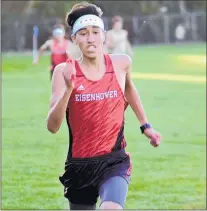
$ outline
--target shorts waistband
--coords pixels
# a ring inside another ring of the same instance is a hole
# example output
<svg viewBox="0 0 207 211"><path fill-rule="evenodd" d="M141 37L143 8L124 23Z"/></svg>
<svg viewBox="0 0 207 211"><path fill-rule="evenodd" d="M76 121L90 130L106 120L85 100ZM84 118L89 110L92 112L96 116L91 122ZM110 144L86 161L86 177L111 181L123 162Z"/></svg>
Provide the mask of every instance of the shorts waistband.
<svg viewBox="0 0 207 211"><path fill-rule="evenodd" d="M122 150L113 151L107 154L102 155L93 157L79 158L75 158L69 157L67 158L67 162L74 163L81 163L94 162L102 160L106 160L113 156L122 154L126 154L125 149L120 149Z"/></svg>

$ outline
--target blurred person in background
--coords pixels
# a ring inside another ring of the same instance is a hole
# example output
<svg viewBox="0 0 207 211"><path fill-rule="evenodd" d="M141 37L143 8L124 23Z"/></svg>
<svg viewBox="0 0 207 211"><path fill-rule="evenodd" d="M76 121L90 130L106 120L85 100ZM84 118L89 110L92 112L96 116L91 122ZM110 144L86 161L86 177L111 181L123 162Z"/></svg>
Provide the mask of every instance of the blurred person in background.
<svg viewBox="0 0 207 211"><path fill-rule="evenodd" d="M128 33L127 31L123 29L123 18L119 16L114 16L112 19L112 29L110 30L108 30L105 43L105 48L106 52L113 54L114 53L125 53L132 57L133 55L133 53L131 45L128 39Z"/></svg>
<svg viewBox="0 0 207 211"><path fill-rule="evenodd" d="M66 16L66 23L71 27L72 31L71 37L73 42L78 45L82 53L82 58L78 60L70 59L66 62L56 66L54 72L52 79L52 93L47 120L47 128L50 132L54 133L58 132L65 117L66 117L69 133L69 145L64 174L59 177L60 181L64 187L64 196L68 199L71 210L94 210L99 196L100 196L100 209L123 209L126 201L132 166L129 154L125 151L126 145L124 134L124 116L126 101L132 108L141 126L141 132L150 139L150 144L155 147L159 146L161 139L160 134L155 131L148 122L138 93L134 85L130 76L131 68L131 60L129 56L125 54L104 54L104 43L106 35L101 9L95 5L85 2L74 5L72 9Z"/></svg>
<svg viewBox="0 0 207 211"><path fill-rule="evenodd" d="M65 30L64 25L60 24L55 24L57 25L54 25L52 33L52 38L47 40L40 48L38 54L37 58L34 62L34 64L38 64L39 60L45 50L46 51L48 48L51 52L51 64L50 73L51 79L56 66L61 63L66 62L67 60L71 55L72 50L73 46L72 42L66 38L65 34Z"/></svg>

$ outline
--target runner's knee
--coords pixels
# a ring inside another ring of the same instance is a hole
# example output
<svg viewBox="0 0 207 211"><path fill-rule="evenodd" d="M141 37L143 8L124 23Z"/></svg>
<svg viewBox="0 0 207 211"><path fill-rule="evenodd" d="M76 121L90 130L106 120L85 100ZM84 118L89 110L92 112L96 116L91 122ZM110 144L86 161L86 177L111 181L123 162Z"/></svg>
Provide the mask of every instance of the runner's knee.
<svg viewBox="0 0 207 211"><path fill-rule="evenodd" d="M105 201L101 204L100 209L119 209L119 210L124 208L119 204L111 201Z"/></svg>
<svg viewBox="0 0 207 211"><path fill-rule="evenodd" d="M100 208L103 209L123 209L126 200L128 189L128 182L122 177L118 176L114 176L107 180L100 188L99 193L101 200L101 204Z"/></svg>

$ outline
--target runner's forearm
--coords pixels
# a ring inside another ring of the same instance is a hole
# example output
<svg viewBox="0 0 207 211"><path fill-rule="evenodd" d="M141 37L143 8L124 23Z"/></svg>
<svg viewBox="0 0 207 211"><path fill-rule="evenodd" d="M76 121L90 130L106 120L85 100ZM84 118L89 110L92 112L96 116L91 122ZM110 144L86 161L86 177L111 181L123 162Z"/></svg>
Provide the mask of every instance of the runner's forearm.
<svg viewBox="0 0 207 211"><path fill-rule="evenodd" d="M125 96L129 104L133 110L137 117L141 125L142 125L148 122L147 118L145 114L144 109L142 105L140 97L132 81L126 88L125 92Z"/></svg>
<svg viewBox="0 0 207 211"><path fill-rule="evenodd" d="M45 50L40 48L37 55L37 61L39 61L39 60L43 53L43 51Z"/></svg>
<svg viewBox="0 0 207 211"><path fill-rule="evenodd" d="M47 127L50 132L55 133L59 130L60 127L64 117L65 117L65 114L69 99L72 91L65 89L62 94L56 102L52 106L49 112L47 120Z"/></svg>

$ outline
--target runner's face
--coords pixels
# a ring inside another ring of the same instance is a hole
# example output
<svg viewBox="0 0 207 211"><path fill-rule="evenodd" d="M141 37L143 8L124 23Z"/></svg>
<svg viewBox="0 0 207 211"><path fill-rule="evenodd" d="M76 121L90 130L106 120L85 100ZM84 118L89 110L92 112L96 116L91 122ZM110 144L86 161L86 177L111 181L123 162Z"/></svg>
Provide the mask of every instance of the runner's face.
<svg viewBox="0 0 207 211"><path fill-rule="evenodd" d="M105 33L98 27L93 26L89 26L87 27L82 29L77 32L75 36L72 37L73 40L79 47L84 56L93 59L97 57L103 50L103 45L105 38Z"/></svg>
<svg viewBox="0 0 207 211"><path fill-rule="evenodd" d="M113 28L116 30L119 30L123 28L123 24L122 21L116 21L114 24Z"/></svg>

